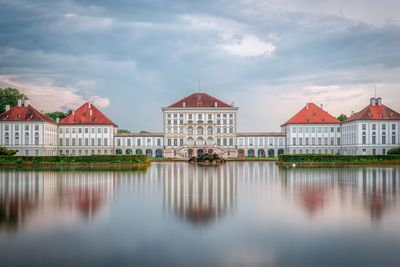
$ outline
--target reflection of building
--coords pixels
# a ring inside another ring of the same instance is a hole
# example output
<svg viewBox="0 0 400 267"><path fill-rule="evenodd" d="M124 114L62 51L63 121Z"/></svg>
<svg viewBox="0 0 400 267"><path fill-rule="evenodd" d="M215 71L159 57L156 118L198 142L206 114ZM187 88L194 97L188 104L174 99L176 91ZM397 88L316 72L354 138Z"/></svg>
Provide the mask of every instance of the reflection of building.
<svg viewBox="0 0 400 267"><path fill-rule="evenodd" d="M24 223L28 216L32 219L34 217L40 221L43 213L50 213L52 218L56 220L60 217L64 216L66 220L78 214L90 219L97 214L104 208L113 196L115 179L113 172L71 172L7 171L0 171L0 228L7 227L17 227Z"/></svg>
<svg viewBox="0 0 400 267"><path fill-rule="evenodd" d="M397 196L400 192L400 186L399 182L400 176L400 168L395 167L387 168L368 167L366 168L338 168L326 169L312 168L280 169L281 182L288 196L294 196L296 201L305 209L310 216L315 215L318 211L323 210L325 205L332 201L346 202L350 200L355 205L360 205L366 208L370 215L372 220L378 220L382 219L384 212L390 209L397 201Z"/></svg>
<svg viewBox="0 0 400 267"><path fill-rule="evenodd" d="M176 213L186 220L196 224L202 224L213 220L234 210L236 206L236 199L237 191L236 184L237 175L235 165L231 164L227 164L216 168L202 168L189 165L179 164L166 164L164 167L164 203L166 208Z"/></svg>

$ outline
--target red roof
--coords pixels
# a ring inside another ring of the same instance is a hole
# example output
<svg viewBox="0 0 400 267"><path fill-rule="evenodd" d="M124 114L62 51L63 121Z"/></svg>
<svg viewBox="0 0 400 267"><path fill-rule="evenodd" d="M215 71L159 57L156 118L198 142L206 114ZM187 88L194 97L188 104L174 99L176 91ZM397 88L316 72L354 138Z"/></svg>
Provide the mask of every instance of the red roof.
<svg viewBox="0 0 400 267"><path fill-rule="evenodd" d="M301 110L283 125L290 124L321 124L340 123L340 121L313 103L307 103L305 107Z"/></svg>
<svg viewBox="0 0 400 267"><path fill-rule="evenodd" d="M169 107L215 107L215 103L217 103L217 107L231 107L233 106L227 104L222 101L215 98L205 93L193 93L193 94L189 96L184 98L177 102L169 106ZM185 102L185 106L184 105Z"/></svg>
<svg viewBox="0 0 400 267"><path fill-rule="evenodd" d="M351 116L346 120L343 122L347 122L357 120L400 120L400 114L384 105L376 105L374 106L370 104L371 105L369 105L359 112Z"/></svg>
<svg viewBox="0 0 400 267"><path fill-rule="evenodd" d="M79 124L84 125L88 124L97 125L112 125L117 126L109 119L91 103L87 102L59 122L60 125L68 125ZM90 109L92 112L92 114L90 114ZM89 109L89 105L90 103L90 107Z"/></svg>
<svg viewBox="0 0 400 267"><path fill-rule="evenodd" d="M21 107L17 106L15 106L9 110L4 112L5 113L0 114L0 121L43 121L51 123L56 124L56 123L53 119L46 115L41 113L34 108L30 105L26 106L22 105Z"/></svg>

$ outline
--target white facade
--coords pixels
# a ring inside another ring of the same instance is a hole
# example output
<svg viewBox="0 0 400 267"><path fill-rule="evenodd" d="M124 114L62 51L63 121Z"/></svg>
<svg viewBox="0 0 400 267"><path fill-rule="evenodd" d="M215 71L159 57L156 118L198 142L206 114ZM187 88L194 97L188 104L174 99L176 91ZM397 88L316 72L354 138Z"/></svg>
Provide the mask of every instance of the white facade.
<svg viewBox="0 0 400 267"><path fill-rule="evenodd" d="M173 107L163 108L163 123L165 150L165 157L182 157L186 158L203 152L210 151L216 152L223 157L236 157L236 151L237 115L238 107L216 107Z"/></svg>
<svg viewBox="0 0 400 267"><path fill-rule="evenodd" d="M338 123L327 124L321 123L323 124L289 124L282 126L282 130L286 138L285 142L286 144L285 154L340 154L341 142L341 125Z"/></svg>
<svg viewBox="0 0 400 267"><path fill-rule="evenodd" d="M120 133L115 135L114 141L115 153L118 154L145 154L149 157L163 157L164 142L164 137L163 133Z"/></svg>
<svg viewBox="0 0 400 267"><path fill-rule="evenodd" d="M112 125L59 125L58 130L58 137L59 155L69 155L74 156L100 154L114 154L114 135L117 131L117 127Z"/></svg>
<svg viewBox="0 0 400 267"><path fill-rule="evenodd" d="M279 155L284 153L285 145L285 135L282 133L238 133L237 136L238 157L261 157L259 158L268 157L276 157Z"/></svg>

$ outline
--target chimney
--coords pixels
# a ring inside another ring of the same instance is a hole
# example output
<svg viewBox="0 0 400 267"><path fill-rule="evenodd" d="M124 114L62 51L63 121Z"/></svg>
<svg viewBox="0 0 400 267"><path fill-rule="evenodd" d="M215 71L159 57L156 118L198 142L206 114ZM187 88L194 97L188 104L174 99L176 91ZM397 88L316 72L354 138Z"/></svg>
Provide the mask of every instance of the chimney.
<svg viewBox="0 0 400 267"><path fill-rule="evenodd" d="M186 107L186 103L184 101L183 103L183 107Z"/></svg>
<svg viewBox="0 0 400 267"><path fill-rule="evenodd" d="M75 110L73 110L72 113L73 117L75 114Z"/></svg>
<svg viewBox="0 0 400 267"><path fill-rule="evenodd" d="M376 99L374 98L370 98L370 104L373 106L377 105L376 104Z"/></svg>
<svg viewBox="0 0 400 267"><path fill-rule="evenodd" d="M218 107L218 103L216 101L215 103L215 107Z"/></svg>
<svg viewBox="0 0 400 267"><path fill-rule="evenodd" d="M30 103L29 99L25 99L24 102L24 106L27 107L28 107Z"/></svg>
<svg viewBox="0 0 400 267"><path fill-rule="evenodd" d="M88 108L91 109L91 104L92 103L88 102Z"/></svg>
<svg viewBox="0 0 400 267"><path fill-rule="evenodd" d="M59 124L59 118L56 118L56 123Z"/></svg>
<svg viewBox="0 0 400 267"><path fill-rule="evenodd" d="M376 99L378 107L379 106L383 105L382 104L382 99L383 98L380 97L376 98Z"/></svg>
<svg viewBox="0 0 400 267"><path fill-rule="evenodd" d="M22 105L22 99L18 99L18 107L21 107Z"/></svg>
<svg viewBox="0 0 400 267"><path fill-rule="evenodd" d="M308 104L306 104L306 110L310 109L309 108Z"/></svg>
<svg viewBox="0 0 400 267"><path fill-rule="evenodd" d="M355 115L354 114L354 111L351 111L351 116Z"/></svg>
<svg viewBox="0 0 400 267"><path fill-rule="evenodd" d="M323 109L323 104L320 105L321 109Z"/></svg>
<svg viewBox="0 0 400 267"><path fill-rule="evenodd" d="M10 109L10 105L6 105L5 107L5 111L9 111Z"/></svg>
<svg viewBox="0 0 400 267"><path fill-rule="evenodd" d="M92 110L90 108L90 116L92 116Z"/></svg>

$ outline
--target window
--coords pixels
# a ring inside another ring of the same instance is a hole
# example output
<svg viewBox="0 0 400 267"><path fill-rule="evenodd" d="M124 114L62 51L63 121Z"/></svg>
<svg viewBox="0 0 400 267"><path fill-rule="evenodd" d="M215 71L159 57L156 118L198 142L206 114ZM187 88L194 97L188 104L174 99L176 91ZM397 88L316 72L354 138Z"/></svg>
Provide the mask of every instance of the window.
<svg viewBox="0 0 400 267"><path fill-rule="evenodd" d="M299 145L303 145L302 142L302 138L300 136L299 141Z"/></svg>
<svg viewBox="0 0 400 267"><path fill-rule="evenodd" d="M102 128L99 127L98 129L98 133L101 133L102 132Z"/></svg>
<svg viewBox="0 0 400 267"><path fill-rule="evenodd" d="M76 133L76 128L72 128L71 132L74 133Z"/></svg>
<svg viewBox="0 0 400 267"><path fill-rule="evenodd" d="M127 140L127 146L131 146L131 139L129 137Z"/></svg>
<svg viewBox="0 0 400 267"><path fill-rule="evenodd" d="M99 138L98 139L98 146L101 146L101 140L103 139Z"/></svg>
<svg viewBox="0 0 400 267"><path fill-rule="evenodd" d="M38 131L39 129L39 125L35 125L35 128L34 126L35 131Z"/></svg>
<svg viewBox="0 0 400 267"><path fill-rule="evenodd" d="M233 128L231 126L229 129L229 133L233 133Z"/></svg>
<svg viewBox="0 0 400 267"><path fill-rule="evenodd" d="M395 132L392 132L392 144L396 144L396 136Z"/></svg>
<svg viewBox="0 0 400 267"><path fill-rule="evenodd" d="M25 131L29 131L29 125L25 125Z"/></svg>
<svg viewBox="0 0 400 267"><path fill-rule="evenodd" d="M5 131L9 131L9 125L5 125L4 129L5 127Z"/></svg>
<svg viewBox="0 0 400 267"><path fill-rule="evenodd" d="M254 145L253 138L249 138L249 146L253 146Z"/></svg>
<svg viewBox="0 0 400 267"><path fill-rule="evenodd" d="M376 134L374 131L372 134L372 144L376 144Z"/></svg>
<svg viewBox="0 0 400 267"><path fill-rule="evenodd" d="M386 144L386 134L384 131L382 134L382 144Z"/></svg>
<svg viewBox="0 0 400 267"><path fill-rule="evenodd" d="M331 138L331 143L330 143L333 147L334 143L334 138Z"/></svg>
<svg viewBox="0 0 400 267"><path fill-rule="evenodd" d="M340 127L337 127L337 132L340 133L341 129Z"/></svg>
<svg viewBox="0 0 400 267"><path fill-rule="evenodd" d="M177 118L177 114L173 114L173 117L176 118Z"/></svg>
<svg viewBox="0 0 400 267"><path fill-rule="evenodd" d="M173 139L174 146L177 146L177 139Z"/></svg>
<svg viewBox="0 0 400 267"><path fill-rule="evenodd" d="M233 139L231 137L229 140L229 146L233 146Z"/></svg>
<svg viewBox="0 0 400 267"><path fill-rule="evenodd" d="M167 116L169 119L171 116L171 114L168 113Z"/></svg>
<svg viewBox="0 0 400 267"><path fill-rule="evenodd" d="M35 145L39 145L39 133L35 133Z"/></svg>
<svg viewBox="0 0 400 267"><path fill-rule="evenodd" d="M382 124L382 130L386 130L386 124Z"/></svg>
<svg viewBox="0 0 400 267"><path fill-rule="evenodd" d="M311 127L311 132L314 133L315 133L315 127Z"/></svg>
<svg viewBox="0 0 400 267"><path fill-rule="evenodd" d="M386 149L382 149L382 154L385 155L386 155Z"/></svg>
<svg viewBox="0 0 400 267"><path fill-rule="evenodd" d="M141 146L141 139L137 139L137 146ZM169 145L170 145L170 144L169 143Z"/></svg>
<svg viewBox="0 0 400 267"><path fill-rule="evenodd" d="M189 126L191 127L188 127L188 133L189 135L193 135L193 127Z"/></svg>
<svg viewBox="0 0 400 267"><path fill-rule="evenodd" d="M376 124L372 124L372 130L376 130Z"/></svg>
<svg viewBox="0 0 400 267"><path fill-rule="evenodd" d="M93 127L91 127L91 133L95 134L93 133L95 133L95 128Z"/></svg>
<svg viewBox="0 0 400 267"><path fill-rule="evenodd" d="M296 127L292 127L292 132L295 133L296 133L297 129Z"/></svg>
<svg viewBox="0 0 400 267"><path fill-rule="evenodd" d="M77 145L75 143L75 138L72 138L72 146L73 146Z"/></svg>
<svg viewBox="0 0 400 267"><path fill-rule="evenodd" d="M59 133L62 133L63 132L63 128L60 127L59 129Z"/></svg>
<svg viewBox="0 0 400 267"><path fill-rule="evenodd" d="M322 138L320 136L318 139L318 145L321 145L322 143Z"/></svg>
<svg viewBox="0 0 400 267"><path fill-rule="evenodd" d="M201 126L197 128L197 135L202 135L203 133L203 126L202 128Z"/></svg>
<svg viewBox="0 0 400 267"><path fill-rule="evenodd" d="M330 132L333 133L334 133L334 127L330 127Z"/></svg>
<svg viewBox="0 0 400 267"><path fill-rule="evenodd" d="M189 120L191 120L193 116L192 114L189 114L188 117Z"/></svg>
<svg viewBox="0 0 400 267"><path fill-rule="evenodd" d="M307 136L305 139L305 145L307 145L308 147L309 143L309 138Z"/></svg>
<svg viewBox="0 0 400 267"><path fill-rule="evenodd" d="M78 145L81 146L82 146L82 138L79 138L78 141Z"/></svg>
<svg viewBox="0 0 400 267"><path fill-rule="evenodd" d="M328 127L324 127L324 132L327 133L328 133Z"/></svg>
<svg viewBox="0 0 400 267"><path fill-rule="evenodd" d="M180 146L183 146L183 139L178 139L180 140L179 144L180 142Z"/></svg>
<svg viewBox="0 0 400 267"><path fill-rule="evenodd" d="M171 146L171 139L168 139L167 142L168 146Z"/></svg>
<svg viewBox="0 0 400 267"><path fill-rule="evenodd" d="M19 131L19 125L15 125L15 131Z"/></svg>
<svg viewBox="0 0 400 267"><path fill-rule="evenodd" d="M85 133L88 133L89 131L89 129L87 128L85 128Z"/></svg>
<svg viewBox="0 0 400 267"><path fill-rule="evenodd" d="M312 141L312 145L315 145L315 138L313 136Z"/></svg>
<svg viewBox="0 0 400 267"><path fill-rule="evenodd" d="M217 139L217 145L220 146L221 144L221 139Z"/></svg>
<svg viewBox="0 0 400 267"><path fill-rule="evenodd" d="M108 132L108 128L104 128L103 131L104 134L107 134Z"/></svg>
<svg viewBox="0 0 400 267"><path fill-rule="evenodd" d="M365 145L366 143L366 132L363 132L362 135L362 144Z"/></svg>
<svg viewBox="0 0 400 267"><path fill-rule="evenodd" d="M149 138L147 138L147 145L151 145L151 139Z"/></svg>
<svg viewBox="0 0 400 267"><path fill-rule="evenodd" d="M78 133L82 133L82 128L78 128Z"/></svg>
<svg viewBox="0 0 400 267"><path fill-rule="evenodd" d="M85 138L85 146L88 146L89 144L89 139L87 138Z"/></svg>
<svg viewBox="0 0 400 267"><path fill-rule="evenodd" d="M340 138L338 136L337 141L337 145L340 145Z"/></svg>
<svg viewBox="0 0 400 267"><path fill-rule="evenodd" d="M299 127L299 133L300 133L304 132L302 130L304 129L301 127Z"/></svg>
<svg viewBox="0 0 400 267"><path fill-rule="evenodd" d="M25 136L24 143L25 145L29 145L29 133L27 132L26 131Z"/></svg>
<svg viewBox="0 0 400 267"><path fill-rule="evenodd" d="M19 134L17 131L15 134L15 145L19 145Z"/></svg>
<svg viewBox="0 0 400 267"><path fill-rule="evenodd" d="M305 127L305 133L309 133L309 127Z"/></svg>
<svg viewBox="0 0 400 267"><path fill-rule="evenodd" d="M321 127L318 127L318 133L321 133L322 131Z"/></svg>
<svg viewBox="0 0 400 267"><path fill-rule="evenodd" d="M392 124L392 130L396 130L396 125L394 124Z"/></svg>
<svg viewBox="0 0 400 267"><path fill-rule="evenodd" d="M208 135L212 135L213 133L213 127L211 126L210 125L207 129L207 133Z"/></svg>
<svg viewBox="0 0 400 267"><path fill-rule="evenodd" d="M108 139L106 137L104 140L104 144L102 145L107 146L108 146Z"/></svg>
<svg viewBox="0 0 400 267"><path fill-rule="evenodd" d="M218 134L221 133L221 128L219 127L218 126L217 131Z"/></svg>
<svg viewBox="0 0 400 267"><path fill-rule="evenodd" d="M95 139L93 138L91 138L91 146L95 146Z"/></svg>
<svg viewBox="0 0 400 267"><path fill-rule="evenodd" d="M292 145L296 145L296 138L293 138L292 141Z"/></svg>
<svg viewBox="0 0 400 267"><path fill-rule="evenodd" d="M227 139L225 137L223 140L223 146L227 146ZM224 113L224 115L225 115L225 114Z"/></svg>
<svg viewBox="0 0 400 267"><path fill-rule="evenodd" d="M69 146L69 138L67 138L66 141L66 146Z"/></svg>
<svg viewBox="0 0 400 267"><path fill-rule="evenodd" d="M376 149L374 149L376 148L372 149L373 155L376 155Z"/></svg>
<svg viewBox="0 0 400 267"><path fill-rule="evenodd" d="M157 146L161 146L161 138L158 138L157 141Z"/></svg>

